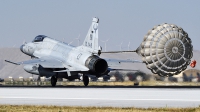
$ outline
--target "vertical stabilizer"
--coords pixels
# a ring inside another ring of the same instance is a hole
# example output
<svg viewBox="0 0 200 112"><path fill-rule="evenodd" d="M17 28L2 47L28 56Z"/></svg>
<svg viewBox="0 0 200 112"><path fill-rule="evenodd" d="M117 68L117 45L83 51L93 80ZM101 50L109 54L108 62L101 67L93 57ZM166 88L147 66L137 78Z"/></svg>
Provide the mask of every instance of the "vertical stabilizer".
<svg viewBox="0 0 200 112"><path fill-rule="evenodd" d="M92 23L87 34L85 39L83 43L83 45L86 49L88 51L96 54L97 52L98 54L98 46L99 48L98 43L98 27L99 19L95 17L94 19L93 17Z"/></svg>

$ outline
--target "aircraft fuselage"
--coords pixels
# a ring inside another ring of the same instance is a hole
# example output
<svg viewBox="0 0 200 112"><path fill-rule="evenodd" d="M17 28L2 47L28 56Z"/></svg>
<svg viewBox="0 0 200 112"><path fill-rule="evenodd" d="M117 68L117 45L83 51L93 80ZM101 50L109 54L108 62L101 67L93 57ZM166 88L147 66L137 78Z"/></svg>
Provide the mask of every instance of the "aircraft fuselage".
<svg viewBox="0 0 200 112"><path fill-rule="evenodd" d="M57 59L62 62L62 64L66 67L64 68L68 68L72 65L75 66L79 68L83 68L87 70L91 73L91 72L94 74L100 74L105 73L107 68L107 64L104 60L99 58L98 56L93 54L93 53L87 51L85 46L80 46L76 47L69 45L68 44L48 37L46 37L41 40L43 41L35 41L22 45L20 48L22 52L32 57L40 58L43 57L51 57L55 59ZM34 68L35 65L27 65L23 67L27 72L39 75L39 71L35 71L31 69ZM102 69L101 65L105 65L106 66ZM56 66L54 70L59 69L60 71L60 68L56 68ZM79 73L85 72L80 70ZM36 67L39 68L39 66Z"/></svg>

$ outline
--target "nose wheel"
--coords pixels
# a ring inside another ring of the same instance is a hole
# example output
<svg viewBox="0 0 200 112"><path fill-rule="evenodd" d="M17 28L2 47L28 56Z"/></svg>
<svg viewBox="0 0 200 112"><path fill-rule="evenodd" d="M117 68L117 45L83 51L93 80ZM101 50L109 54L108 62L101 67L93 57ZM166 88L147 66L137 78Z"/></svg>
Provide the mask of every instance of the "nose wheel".
<svg viewBox="0 0 200 112"><path fill-rule="evenodd" d="M56 76L52 76L51 79L51 83L52 87L55 87L57 82L57 80Z"/></svg>
<svg viewBox="0 0 200 112"><path fill-rule="evenodd" d="M88 86L89 82L89 77L85 75L83 75L83 82L85 86Z"/></svg>

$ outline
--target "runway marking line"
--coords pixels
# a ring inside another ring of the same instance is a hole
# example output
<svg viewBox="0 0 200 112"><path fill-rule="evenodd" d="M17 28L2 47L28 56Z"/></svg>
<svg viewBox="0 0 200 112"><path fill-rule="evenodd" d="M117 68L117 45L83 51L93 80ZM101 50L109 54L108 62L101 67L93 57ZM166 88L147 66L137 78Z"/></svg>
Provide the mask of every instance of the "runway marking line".
<svg viewBox="0 0 200 112"><path fill-rule="evenodd" d="M192 101L200 102L200 98L199 100L197 99L198 100L183 99L115 99L101 98L46 98L42 97L44 98L36 97L0 97L0 99L34 99L32 100L36 99L35 100L39 99L48 100L48 99L51 100L105 100L120 101L139 101L137 100L144 101L189 101L194 102Z"/></svg>

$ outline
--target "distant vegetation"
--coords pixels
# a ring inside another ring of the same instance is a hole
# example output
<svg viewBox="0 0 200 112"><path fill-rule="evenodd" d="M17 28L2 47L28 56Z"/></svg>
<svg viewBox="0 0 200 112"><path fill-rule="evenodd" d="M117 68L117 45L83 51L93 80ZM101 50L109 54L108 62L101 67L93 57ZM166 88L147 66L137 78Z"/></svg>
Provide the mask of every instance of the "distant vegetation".
<svg viewBox="0 0 200 112"><path fill-rule="evenodd" d="M167 107L161 108L136 108L132 107L128 108L122 108L104 107L78 107L60 106L39 106L21 105L0 105L0 112L198 112L200 111L200 107L192 108L171 108Z"/></svg>

